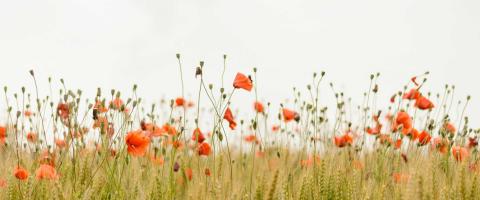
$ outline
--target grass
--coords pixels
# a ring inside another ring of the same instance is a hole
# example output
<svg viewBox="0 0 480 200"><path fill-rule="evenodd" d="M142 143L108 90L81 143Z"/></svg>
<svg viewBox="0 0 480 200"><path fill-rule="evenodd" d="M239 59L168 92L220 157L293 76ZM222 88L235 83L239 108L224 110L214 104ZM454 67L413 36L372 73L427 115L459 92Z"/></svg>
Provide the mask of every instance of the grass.
<svg viewBox="0 0 480 200"><path fill-rule="evenodd" d="M225 65L221 75L221 89L215 90L213 85L207 85L204 80L203 61L197 67L198 93L194 102L185 99L181 56L177 53L182 87L181 97L146 106L136 92L137 86L133 87L132 97L122 98L121 92L113 90L106 95L99 89L93 101L83 97L80 90L74 91L67 89L63 79L57 95L39 96L35 73L30 72L35 90L32 96L25 88L12 94L5 86L6 118L0 133L0 199L386 199L478 199L480 195L478 185L480 168L477 152L477 136L480 131L469 127L469 118L465 115L470 97L454 105L454 87L446 85L444 93L434 95L424 91L428 73L413 77L406 86L392 97L390 106L383 110L377 108L377 95L379 74L373 74L361 105L356 106L330 83L337 105L320 105L320 88L325 72L314 74L304 97L299 89L294 89L293 104L282 103L277 110L269 103L261 103L263 110L252 108L248 117L240 119L235 111L232 118L225 117L226 111L233 106L231 100L233 95L254 95L258 102L257 77L255 68L250 76L237 75L233 87L224 83ZM200 131L196 137L191 136L198 127ZM24 169L27 175L23 177L18 168ZM331 117L327 111L333 109L335 114ZM202 102L207 102L207 108L201 108ZM53 81L49 78L50 89Z"/></svg>

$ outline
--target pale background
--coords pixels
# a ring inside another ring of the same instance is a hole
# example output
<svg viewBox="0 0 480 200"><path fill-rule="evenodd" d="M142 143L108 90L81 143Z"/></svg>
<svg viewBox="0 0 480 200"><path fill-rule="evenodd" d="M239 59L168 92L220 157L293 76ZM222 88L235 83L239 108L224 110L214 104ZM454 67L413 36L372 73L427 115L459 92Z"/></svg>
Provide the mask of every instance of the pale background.
<svg viewBox="0 0 480 200"><path fill-rule="evenodd" d="M472 95L472 103L468 113L472 118L472 124L480 126L480 77L480 0L429 0L373 1L320 0L306 1L262 0L246 1L204 0L188 1L184 0L164 1L145 0L127 1L123 0L41 1L36 0L20 1L0 0L0 86L8 85L13 90L19 91L20 87L33 85L28 73L28 69L35 69L41 82L41 93L47 95L46 81L48 76L52 75L58 87L58 78L64 78L69 88L81 88L91 99L99 86L105 89L116 88L128 93L134 83L139 84L139 94L152 101L165 97L172 98L180 95L179 75L175 53L182 53L188 95L195 97L198 80L194 79L194 68L200 60L205 60L207 78L218 87L223 53L229 55L226 77L227 91L231 90L231 81L237 71L249 73L253 67L259 68L259 98L277 105L285 99L291 97L293 85L305 91L305 86L310 80L312 72L327 71L325 86L332 81L339 90L343 90L359 104L362 99L362 93L367 89L370 73L381 72L379 103L386 105L391 94L403 87L410 77L428 70L431 74L426 89L441 93L445 84L456 84L458 98L465 98L468 94ZM234 99L237 108L249 109L254 96L239 91ZM331 90L324 90L322 101L328 104L332 100ZM5 109L4 101L0 101L0 108Z"/></svg>

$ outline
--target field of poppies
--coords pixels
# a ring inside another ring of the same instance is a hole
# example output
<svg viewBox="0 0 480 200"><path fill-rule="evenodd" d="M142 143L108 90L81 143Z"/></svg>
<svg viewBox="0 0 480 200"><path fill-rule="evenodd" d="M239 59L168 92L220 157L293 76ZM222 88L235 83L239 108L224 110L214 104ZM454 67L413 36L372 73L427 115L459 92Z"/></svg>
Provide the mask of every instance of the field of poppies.
<svg viewBox="0 0 480 200"><path fill-rule="evenodd" d="M85 97L80 90L66 88L64 79L56 80L48 78L49 88L38 88L38 81L46 81L44 77L37 77L33 70L29 72L34 90L22 89L17 91L5 86L0 125L0 199L398 199L480 199L478 148L479 129L470 127L467 114L470 97L455 97L455 87L446 85L444 91L432 92L428 90L428 72L405 78L406 85L400 86L398 91L393 91L390 99L378 98L380 74L366 75L366 90L361 105L356 105L332 84L324 82L325 72L313 73L311 83L302 89L296 88L290 102L277 105L260 101L256 85L257 70L236 73L233 83L223 83L225 69L217 75L223 80L219 87L204 80L203 62L199 63L195 71L183 71L181 56L177 54L179 72L178 83L182 85L181 96L149 104L137 95L137 85L132 86L131 96L122 95L124 91L104 91L99 88L95 97ZM255 97L247 116L240 117L231 98L236 95L250 95ZM198 84L196 96L189 100L185 97L184 78L193 78L193 73ZM335 96L335 105L322 104L321 94ZM389 105L387 109L378 109L377 102L383 102ZM331 91L320 90L320 85L329 85ZM59 91L52 91L51 85L59 85Z"/></svg>

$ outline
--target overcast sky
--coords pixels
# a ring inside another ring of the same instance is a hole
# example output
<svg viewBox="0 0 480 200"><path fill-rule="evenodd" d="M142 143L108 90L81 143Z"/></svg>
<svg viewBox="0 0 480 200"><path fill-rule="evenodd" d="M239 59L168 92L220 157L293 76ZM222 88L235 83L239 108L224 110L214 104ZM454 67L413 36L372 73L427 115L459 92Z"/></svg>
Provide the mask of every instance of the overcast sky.
<svg viewBox="0 0 480 200"><path fill-rule="evenodd" d="M99 86L106 89L115 88L128 92L134 83L139 84L139 94L152 100L180 95L179 73L175 53L182 53L188 93L195 97L197 81L194 77L194 68L200 60L204 60L207 78L218 86L223 62L222 55L228 54L226 81L230 89L231 80L237 71L250 73L253 66L258 68L260 98L276 104L292 95L291 88L296 86L304 91L313 71L327 71L325 86L332 81L337 87L359 103L367 87L370 73L381 72L379 102L387 102L392 93L402 88L411 76L430 70L431 74L425 89L441 93L445 84L456 84L458 97L463 98L469 94L473 96L469 114L473 117L472 124L480 125L480 73L480 0L402 0L398 1L364 0L314 0L310 1L254 0L231 1L225 0L161 0L113 0L109 1L93 0L70 1L0 0L0 86L7 85L17 90L24 85L33 86L27 70L34 69L45 84L48 76L65 79L68 87L82 89L91 96ZM236 94L236 100L249 106L254 97L243 92ZM325 98L333 96L330 91L324 91Z"/></svg>

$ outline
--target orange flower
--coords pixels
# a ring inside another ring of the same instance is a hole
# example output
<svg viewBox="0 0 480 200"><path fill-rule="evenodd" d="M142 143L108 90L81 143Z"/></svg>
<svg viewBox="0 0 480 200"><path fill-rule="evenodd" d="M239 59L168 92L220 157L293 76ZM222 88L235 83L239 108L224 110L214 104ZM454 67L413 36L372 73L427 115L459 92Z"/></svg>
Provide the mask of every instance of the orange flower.
<svg viewBox="0 0 480 200"><path fill-rule="evenodd" d="M403 99L414 100L418 98L421 94L417 89L411 89L409 92L404 94Z"/></svg>
<svg viewBox="0 0 480 200"><path fill-rule="evenodd" d="M250 78L241 73L237 73L237 74L233 83L233 87L237 89L238 89L240 88L248 91L252 91L251 90L253 86L252 82Z"/></svg>
<svg viewBox="0 0 480 200"><path fill-rule="evenodd" d="M452 154L455 159L460 162L466 159L468 159L469 155L469 152L465 147L455 146L453 147L452 148Z"/></svg>
<svg viewBox="0 0 480 200"><path fill-rule="evenodd" d="M162 127L164 133L165 132L169 135L174 136L172 135L176 135L177 132L175 127L168 124L164 124Z"/></svg>
<svg viewBox="0 0 480 200"><path fill-rule="evenodd" d="M153 164L158 165L160 166L164 164L164 160L163 157L159 156L152 155L151 157L150 155L150 160L151 160Z"/></svg>
<svg viewBox="0 0 480 200"><path fill-rule="evenodd" d="M36 171L36 179L39 180L47 179L50 180L55 180L59 177L55 169L55 168L50 165L45 164L41 164L37 170Z"/></svg>
<svg viewBox="0 0 480 200"><path fill-rule="evenodd" d="M120 110L124 104L123 100L119 97L117 97L112 101L110 102L110 106L114 109L116 110Z"/></svg>
<svg viewBox="0 0 480 200"><path fill-rule="evenodd" d="M257 158L261 158L265 157L265 152L263 151L257 151L256 150L255 155Z"/></svg>
<svg viewBox="0 0 480 200"><path fill-rule="evenodd" d="M182 148L184 145L182 141L176 140L172 142L172 144L173 148L178 149Z"/></svg>
<svg viewBox="0 0 480 200"><path fill-rule="evenodd" d="M307 168L305 167L309 167L313 166L313 164L314 162L319 165L321 161L321 158L317 155L314 161L314 157L313 156L309 156L308 159L301 160L300 162L301 166Z"/></svg>
<svg viewBox="0 0 480 200"><path fill-rule="evenodd" d="M21 180L25 180L27 179L29 175L28 171L23 168L24 167L17 166L14 170L14 175L17 179Z"/></svg>
<svg viewBox="0 0 480 200"><path fill-rule="evenodd" d="M70 114L70 112L69 105L65 103L59 103L57 107L57 115L59 115L60 116L62 120L64 120L68 119L68 118Z"/></svg>
<svg viewBox="0 0 480 200"><path fill-rule="evenodd" d="M4 188L7 187L7 181L5 179L1 179L0 177L0 188Z"/></svg>
<svg viewBox="0 0 480 200"><path fill-rule="evenodd" d="M255 135L254 134L250 134L250 135L245 136L244 140L247 142L253 142L258 143L258 141Z"/></svg>
<svg viewBox="0 0 480 200"><path fill-rule="evenodd" d="M409 181L410 177L407 173L400 173L396 172L392 174L393 179L395 183L407 183Z"/></svg>
<svg viewBox="0 0 480 200"><path fill-rule="evenodd" d="M101 129L106 130L108 126L109 123L107 118L102 116L98 117L94 122L93 126L94 130L96 128L103 128Z"/></svg>
<svg viewBox="0 0 480 200"><path fill-rule="evenodd" d="M409 135L411 140L413 141L419 138L420 134L420 133L417 129L413 128Z"/></svg>
<svg viewBox="0 0 480 200"><path fill-rule="evenodd" d="M198 155L203 156L209 156L211 152L211 148L209 144L205 142L203 143L201 143L198 148Z"/></svg>
<svg viewBox="0 0 480 200"><path fill-rule="evenodd" d="M185 105L185 101L184 98L180 97L179 97L175 99L175 103L177 107L180 107Z"/></svg>
<svg viewBox="0 0 480 200"><path fill-rule="evenodd" d="M382 128L382 124L379 121L379 116L377 115L376 114L373 118L375 122L375 124L376 124L374 128L368 127L366 130L367 133L373 135L381 134L380 133Z"/></svg>
<svg viewBox="0 0 480 200"><path fill-rule="evenodd" d="M24 116L27 117L31 117L33 113L31 111L27 110L24 111Z"/></svg>
<svg viewBox="0 0 480 200"><path fill-rule="evenodd" d="M387 135L385 134L381 134L379 135L378 136L379 141L380 139L380 144L384 145L385 144L389 145L393 144L393 143L392 139Z"/></svg>
<svg viewBox="0 0 480 200"><path fill-rule="evenodd" d="M127 150L130 155L135 156L144 156L150 142L150 139L141 132L143 131L131 131L133 132L129 132L125 138L125 139L127 146Z"/></svg>
<svg viewBox="0 0 480 200"><path fill-rule="evenodd" d="M185 171L185 176L189 179L187 180L192 180L193 176L193 172L191 168L186 168Z"/></svg>
<svg viewBox="0 0 480 200"><path fill-rule="evenodd" d="M300 119L300 117L297 112L291 110L286 108L284 108L283 107L282 112L284 119L284 121L289 122L289 121L294 120L298 122Z"/></svg>
<svg viewBox="0 0 480 200"><path fill-rule="evenodd" d="M445 131L451 134L455 134L456 133L456 129L454 125L452 123L448 122L446 122L445 124L444 122L443 128Z"/></svg>
<svg viewBox="0 0 480 200"><path fill-rule="evenodd" d="M364 169L364 165L361 161L357 160L353 160L352 163L353 167L358 170L360 170Z"/></svg>
<svg viewBox="0 0 480 200"><path fill-rule="evenodd" d="M233 130L234 130L236 126L236 121L235 123L234 118L232 112L229 107L228 107L225 112L224 117L224 119L228 121L229 123L229 127Z"/></svg>
<svg viewBox="0 0 480 200"><path fill-rule="evenodd" d="M4 144L6 139L7 134L6 127L2 126L0 126L0 144Z"/></svg>
<svg viewBox="0 0 480 200"><path fill-rule="evenodd" d="M37 138L37 134L33 132L29 132L28 134L27 132L27 140L32 143L35 143L36 142L38 137Z"/></svg>
<svg viewBox="0 0 480 200"><path fill-rule="evenodd" d="M55 143L58 148L65 148L66 147L66 143L65 140L61 139L55 139Z"/></svg>
<svg viewBox="0 0 480 200"><path fill-rule="evenodd" d="M254 102L254 107L255 111L259 113L263 113L264 111L264 107L262 103L258 101Z"/></svg>
<svg viewBox="0 0 480 200"><path fill-rule="evenodd" d="M400 149L402 145L402 139L397 139L395 142L394 148L396 149Z"/></svg>
<svg viewBox="0 0 480 200"><path fill-rule="evenodd" d="M100 101L96 101L96 102L93 109L98 111L100 113L104 113L108 111L108 108L105 107L104 103Z"/></svg>
<svg viewBox="0 0 480 200"><path fill-rule="evenodd" d="M200 143L204 143L202 142L206 139L205 138L203 134L199 128L196 128L193 133L192 136L192 140L197 142Z"/></svg>
<svg viewBox="0 0 480 200"><path fill-rule="evenodd" d="M424 130L425 131L422 131L418 137L419 141L420 146L421 145L425 145L429 143L432 137L431 136L428 132Z"/></svg>
<svg viewBox="0 0 480 200"><path fill-rule="evenodd" d="M409 113L403 112L405 111L401 111L397 113L397 117L395 122L397 125L401 125L403 126L402 131L403 134L406 135L412 131L413 125L411 124L413 124L412 120L408 114Z"/></svg>
<svg viewBox="0 0 480 200"><path fill-rule="evenodd" d="M141 127L143 131L146 131L148 136L151 137L157 137L163 135L164 133L163 129L156 125L151 123L145 123L143 120L141 123Z"/></svg>
<svg viewBox="0 0 480 200"><path fill-rule="evenodd" d="M435 137L437 138L434 138L432 143L432 147L436 149L442 154L444 154L448 152L449 142L448 140L440 137Z"/></svg>
<svg viewBox="0 0 480 200"><path fill-rule="evenodd" d="M278 125L273 125L272 128L272 132L278 132L280 130L280 126Z"/></svg>
<svg viewBox="0 0 480 200"><path fill-rule="evenodd" d="M346 146L349 145L353 144L353 140L352 136L349 136L351 135L347 133L342 136L335 136L334 138L334 142L336 146L341 148Z"/></svg>
<svg viewBox="0 0 480 200"><path fill-rule="evenodd" d="M422 110L426 110L434 108L434 104L428 99L425 97L421 96L417 98L415 103L415 107L416 107Z"/></svg>

